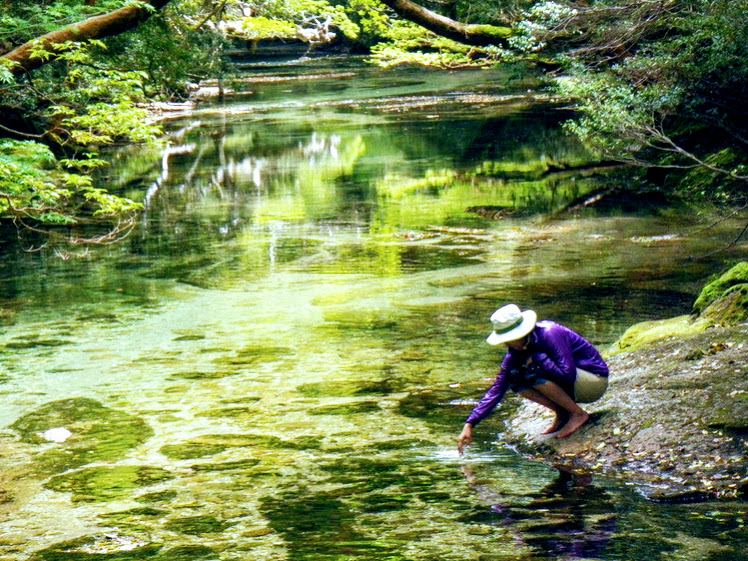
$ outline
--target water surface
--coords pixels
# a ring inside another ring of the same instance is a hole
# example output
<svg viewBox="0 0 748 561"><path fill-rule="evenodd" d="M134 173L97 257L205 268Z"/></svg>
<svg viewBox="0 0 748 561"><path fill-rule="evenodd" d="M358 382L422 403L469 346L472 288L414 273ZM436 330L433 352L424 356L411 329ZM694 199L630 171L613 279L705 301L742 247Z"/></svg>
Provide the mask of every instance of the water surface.
<svg viewBox="0 0 748 561"><path fill-rule="evenodd" d="M253 79L234 87L248 91L222 104L204 104L194 115L173 121L174 140L168 151L126 148L102 182L145 203L142 220L127 242L80 257L14 254L10 243L2 266L1 396L0 547L3 559L385 559L389 560L476 559L738 559L746 547L745 504L660 505L646 502L635 488L607 478L574 477L523 459L500 445L501 415L511 414L512 402L479 429L477 442L464 459L453 448L463 421L490 381L501 354L484 343L492 310L510 300L572 326L604 348L633 322L686 313L704 279L741 251L692 260L729 243L737 230L729 221L703 231L708 220L684 209L557 212L617 178L611 174L548 172L594 161L558 129L567 114L551 105L532 79L503 71L446 73L368 68L355 61L327 60L247 67Z"/></svg>

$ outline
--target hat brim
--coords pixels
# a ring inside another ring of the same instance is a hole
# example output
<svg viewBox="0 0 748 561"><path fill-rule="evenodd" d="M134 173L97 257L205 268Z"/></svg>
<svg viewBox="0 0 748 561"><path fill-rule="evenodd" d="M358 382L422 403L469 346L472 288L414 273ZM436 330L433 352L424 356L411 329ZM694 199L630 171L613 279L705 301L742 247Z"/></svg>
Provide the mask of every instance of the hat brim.
<svg viewBox="0 0 748 561"><path fill-rule="evenodd" d="M507 332L498 334L495 331L490 334L486 340L491 345L496 345L520 339L530 333L535 327L537 316L536 312L532 310L528 310L521 312L522 317L522 321L518 326Z"/></svg>

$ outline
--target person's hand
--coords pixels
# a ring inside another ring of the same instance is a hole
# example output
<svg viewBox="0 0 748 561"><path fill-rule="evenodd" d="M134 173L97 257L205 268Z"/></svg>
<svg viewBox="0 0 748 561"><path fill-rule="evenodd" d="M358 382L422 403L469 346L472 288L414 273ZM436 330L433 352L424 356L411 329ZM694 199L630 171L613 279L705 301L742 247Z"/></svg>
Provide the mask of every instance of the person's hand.
<svg viewBox="0 0 748 561"><path fill-rule="evenodd" d="M465 424L463 428L461 433L458 438L458 451L461 456L464 451L465 446L469 445L472 441L473 437L473 428L471 424Z"/></svg>

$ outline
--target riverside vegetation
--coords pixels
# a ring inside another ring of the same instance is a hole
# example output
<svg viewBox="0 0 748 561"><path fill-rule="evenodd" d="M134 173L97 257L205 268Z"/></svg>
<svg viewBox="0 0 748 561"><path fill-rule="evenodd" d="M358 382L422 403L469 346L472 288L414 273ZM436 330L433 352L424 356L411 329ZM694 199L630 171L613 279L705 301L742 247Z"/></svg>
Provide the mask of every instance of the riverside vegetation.
<svg viewBox="0 0 748 561"><path fill-rule="evenodd" d="M527 63L540 71L559 97L579 113L564 126L602 160L631 163L631 184L653 187L680 196L742 206L746 189L746 115L742 103L748 82L748 16L740 3L729 0L602 0L597 2L506 0L501 2L456 0L420 5L409 0L294 0L201 2L189 0L35 2L24 0L0 6L0 219L18 229L23 247L30 250L69 243L76 245L118 242L134 227L141 203L102 189L93 179L94 171L108 165L101 148L112 143L156 143L164 140L163 129L150 118L147 106L159 101L184 100L200 81L214 80L221 95L230 89L230 79L242 75L228 55L239 46L281 52L284 42L299 42L310 53L332 48L339 52L364 53L377 65L419 65L444 69Z"/></svg>

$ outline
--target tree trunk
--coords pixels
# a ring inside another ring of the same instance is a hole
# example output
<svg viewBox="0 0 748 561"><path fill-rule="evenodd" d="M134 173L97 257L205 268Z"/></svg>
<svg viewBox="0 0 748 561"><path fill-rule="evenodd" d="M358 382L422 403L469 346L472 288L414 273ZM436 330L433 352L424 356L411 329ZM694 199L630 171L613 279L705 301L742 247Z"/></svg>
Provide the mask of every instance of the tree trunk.
<svg viewBox="0 0 748 561"><path fill-rule="evenodd" d="M93 39L100 39L120 34L136 27L148 19L152 14L166 6L170 0L148 0L137 5L133 5L102 15L93 17L47 34L31 41L3 55L2 58L11 62L9 69L15 77L37 69L55 58L48 59L32 56L33 48L37 45L49 51L53 46L69 42L81 42Z"/></svg>
<svg viewBox="0 0 748 561"><path fill-rule="evenodd" d="M510 26L502 27L487 25L472 25L459 22L438 14L408 0L379 0L384 4L392 9L399 15L439 35L468 45L485 46L493 45L498 46L506 46L508 38L514 33Z"/></svg>

